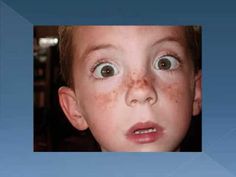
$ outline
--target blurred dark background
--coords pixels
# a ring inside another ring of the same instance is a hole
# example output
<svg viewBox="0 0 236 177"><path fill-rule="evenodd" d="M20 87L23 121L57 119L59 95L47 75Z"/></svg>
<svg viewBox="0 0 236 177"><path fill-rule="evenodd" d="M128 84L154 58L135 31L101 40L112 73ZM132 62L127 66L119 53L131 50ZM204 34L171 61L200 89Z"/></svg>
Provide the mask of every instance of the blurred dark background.
<svg viewBox="0 0 236 177"><path fill-rule="evenodd" d="M100 148L89 130L83 131L79 131L72 126L67 119L61 109L58 100L58 88L63 85L65 85L60 76L59 61L58 41L57 26L35 26L34 29L34 151L96 151L100 151ZM197 152L201 151L202 144L201 115L192 119L190 130L182 144L181 151L192 152Z"/></svg>
<svg viewBox="0 0 236 177"><path fill-rule="evenodd" d="M67 119L61 109L58 100L58 88L64 84L60 76L59 61L58 41L57 28L56 26L35 26L34 29L34 151L98 151L100 150L98 145L91 134L89 130L83 131L79 131L72 126Z"/></svg>

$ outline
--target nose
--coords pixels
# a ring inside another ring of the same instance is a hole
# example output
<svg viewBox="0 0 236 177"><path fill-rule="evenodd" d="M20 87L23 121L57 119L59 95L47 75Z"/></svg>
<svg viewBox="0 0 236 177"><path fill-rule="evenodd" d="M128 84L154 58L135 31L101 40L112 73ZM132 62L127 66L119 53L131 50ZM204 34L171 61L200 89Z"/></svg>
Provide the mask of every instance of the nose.
<svg viewBox="0 0 236 177"><path fill-rule="evenodd" d="M141 79L136 79L138 80L133 81L129 84L128 85L128 90L126 96L126 101L127 105L132 107L138 104L147 104L152 105L156 103L157 99L157 95L155 90L152 85L153 84L149 82L145 79L139 80Z"/></svg>

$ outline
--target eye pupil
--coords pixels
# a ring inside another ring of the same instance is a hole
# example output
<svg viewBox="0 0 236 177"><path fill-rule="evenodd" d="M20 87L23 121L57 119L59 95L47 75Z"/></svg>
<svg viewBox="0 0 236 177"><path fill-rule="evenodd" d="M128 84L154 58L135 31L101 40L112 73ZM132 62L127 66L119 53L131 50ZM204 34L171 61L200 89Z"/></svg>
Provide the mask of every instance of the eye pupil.
<svg viewBox="0 0 236 177"><path fill-rule="evenodd" d="M93 75L96 79L100 79L112 77L118 74L119 72L119 71L116 65L108 62L103 62L105 63L101 63L96 66L94 67L96 68L92 68L95 70L92 71Z"/></svg>
<svg viewBox="0 0 236 177"><path fill-rule="evenodd" d="M114 74L114 70L112 66L106 65L108 66L104 66L101 71L101 75L104 77L107 77L115 75Z"/></svg>
<svg viewBox="0 0 236 177"><path fill-rule="evenodd" d="M160 68L162 70L166 70L171 68L171 63L169 59L163 59L159 60L158 64L158 68Z"/></svg>

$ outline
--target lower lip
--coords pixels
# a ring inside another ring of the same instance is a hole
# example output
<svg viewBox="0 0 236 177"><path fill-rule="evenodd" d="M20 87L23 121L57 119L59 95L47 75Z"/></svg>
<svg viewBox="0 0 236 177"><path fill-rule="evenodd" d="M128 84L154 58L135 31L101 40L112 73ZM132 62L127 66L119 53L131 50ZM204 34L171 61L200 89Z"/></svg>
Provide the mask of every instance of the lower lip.
<svg viewBox="0 0 236 177"><path fill-rule="evenodd" d="M150 132L152 133L136 134L131 134L127 135L127 138L131 141L135 143L140 144L152 143L158 140L162 135L162 133L161 132L157 133L159 132Z"/></svg>

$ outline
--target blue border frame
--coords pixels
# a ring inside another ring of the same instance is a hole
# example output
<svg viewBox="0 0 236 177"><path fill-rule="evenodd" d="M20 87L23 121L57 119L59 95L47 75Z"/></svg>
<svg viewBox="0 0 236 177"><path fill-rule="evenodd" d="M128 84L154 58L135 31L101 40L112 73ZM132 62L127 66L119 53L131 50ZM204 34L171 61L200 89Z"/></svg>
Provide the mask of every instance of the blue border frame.
<svg viewBox="0 0 236 177"><path fill-rule="evenodd" d="M235 45L236 41L236 23L232 23L236 17L235 5L233 1L214 2L213 7L211 2L169 1L162 2L146 1L110 1L106 0L98 1L74 1L68 0L63 2L41 0L36 2L30 1L5 0L0 3L0 79L0 137L1 143L0 150L0 176L7 176L11 177L18 176L30 177L53 176L112 176L149 176L180 177L198 176L231 177L236 176L236 118L235 104L236 96L236 81L235 77L236 73ZM199 24L203 26L203 122L203 153L198 153L37 153L33 152L33 66L32 47L33 25L58 25L61 24L189 24Z"/></svg>

